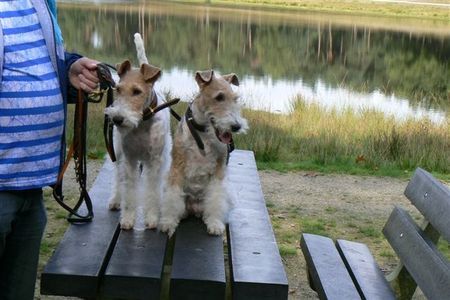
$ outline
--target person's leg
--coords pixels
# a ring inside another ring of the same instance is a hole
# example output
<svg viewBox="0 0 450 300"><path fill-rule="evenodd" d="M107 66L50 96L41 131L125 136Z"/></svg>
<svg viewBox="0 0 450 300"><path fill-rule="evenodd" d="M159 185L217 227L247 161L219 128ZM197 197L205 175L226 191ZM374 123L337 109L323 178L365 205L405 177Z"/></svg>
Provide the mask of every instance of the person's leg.
<svg viewBox="0 0 450 300"><path fill-rule="evenodd" d="M0 283L0 299L23 300L32 300L34 295L35 283L36 279L40 245L46 223L46 215L43 203L42 191L34 191L15 193L6 193L0 192Z"/></svg>

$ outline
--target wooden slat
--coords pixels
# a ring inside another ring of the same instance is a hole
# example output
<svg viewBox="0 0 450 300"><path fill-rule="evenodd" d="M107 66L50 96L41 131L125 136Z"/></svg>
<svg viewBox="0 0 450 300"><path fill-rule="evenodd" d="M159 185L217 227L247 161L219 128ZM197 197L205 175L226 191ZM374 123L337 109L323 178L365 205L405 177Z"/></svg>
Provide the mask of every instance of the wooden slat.
<svg viewBox="0 0 450 300"><path fill-rule="evenodd" d="M89 193L93 202L94 214L94 222L83 224L70 225L58 247L46 266L41 276L41 293L47 295L54 295L73 296L85 298L93 298L97 295L97 291L101 274L104 270L104 261L109 258L111 245L114 244L118 231L118 213L109 211L107 202L110 194L112 164L110 161L104 164Z"/></svg>
<svg viewBox="0 0 450 300"><path fill-rule="evenodd" d="M405 194L410 201L418 208L425 217L433 226L437 230L438 230L445 239L450 243L450 189L437 180L429 173L422 169L418 168L408 185L405 191Z"/></svg>
<svg viewBox="0 0 450 300"><path fill-rule="evenodd" d="M311 234L303 233L301 239L301 248L305 258L312 283L320 299L361 299L358 291L342 259L337 250L333 240L327 237Z"/></svg>
<svg viewBox="0 0 450 300"><path fill-rule="evenodd" d="M362 298L371 299L378 299L382 300L395 299L395 295L393 291L372 255L369 249L366 245L361 243L337 239L336 246L360 294Z"/></svg>
<svg viewBox="0 0 450 300"><path fill-rule="evenodd" d="M174 300L178 299L183 300L212 299L224 299L226 282L224 256L223 240L221 236L214 236L208 235L205 224L200 219L190 218L182 221L176 231L172 267L170 287L170 298Z"/></svg>
<svg viewBox="0 0 450 300"><path fill-rule="evenodd" d="M121 231L117 242L105 273L102 289L102 295L108 298L120 298L133 300L148 299L160 299L161 281L164 265L164 260L167 242L167 235L153 230L131 230L129 231Z"/></svg>
<svg viewBox="0 0 450 300"><path fill-rule="evenodd" d="M230 261L230 267L232 282L232 291L233 299L287 299L288 291L288 283L265 204L257 171L253 152L249 151L235 150L231 155L228 168L229 176L229 188L236 196L234 206L229 215L228 238L228 245Z"/></svg>
<svg viewBox="0 0 450 300"><path fill-rule="evenodd" d="M383 232L394 250L397 254L402 262L423 292L429 299L450 299L450 263L437 249L435 245L426 237L407 212L398 207L395 207L389 218L383 230Z"/></svg>

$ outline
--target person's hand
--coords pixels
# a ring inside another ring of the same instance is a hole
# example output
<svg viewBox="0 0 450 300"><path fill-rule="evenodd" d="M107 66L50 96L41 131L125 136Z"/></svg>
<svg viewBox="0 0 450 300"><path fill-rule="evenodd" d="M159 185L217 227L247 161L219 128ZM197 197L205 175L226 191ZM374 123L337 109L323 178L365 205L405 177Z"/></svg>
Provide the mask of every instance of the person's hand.
<svg viewBox="0 0 450 300"><path fill-rule="evenodd" d="M82 57L74 62L71 66L69 72L69 78L70 82L76 89L80 89L88 93L92 92L93 90L97 88L99 81L96 70L97 68L98 61L90 59L86 57Z"/></svg>

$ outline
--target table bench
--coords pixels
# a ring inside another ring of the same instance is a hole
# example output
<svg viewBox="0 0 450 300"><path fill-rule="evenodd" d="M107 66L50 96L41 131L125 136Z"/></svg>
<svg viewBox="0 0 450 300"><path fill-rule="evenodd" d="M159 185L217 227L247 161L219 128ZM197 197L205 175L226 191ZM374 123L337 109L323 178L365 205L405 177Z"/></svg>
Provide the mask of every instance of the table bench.
<svg viewBox="0 0 450 300"><path fill-rule="evenodd" d="M440 236L450 243L450 191L447 186L437 180L430 174L419 167L406 187L405 195L424 217L424 223L419 226L407 212L396 205L382 231L399 258L400 262L396 269L385 277L366 245L361 243L339 239L335 242L330 238L318 235L303 233L300 242L307 266L310 285L317 292L320 299L411 299L418 285L427 299L450 299L450 264L448 259L440 252L436 246Z"/></svg>
<svg viewBox="0 0 450 300"><path fill-rule="evenodd" d="M173 238L169 240L166 235L154 230L139 230L121 231L118 223L119 213L108 210L108 200L112 183L112 162L106 161L89 192L94 204L94 221L86 224L70 225L59 245L45 267L41 276L41 294L50 295L71 296L92 299L233 299L288 299L288 283L265 204L253 153L249 151L235 150L231 155L229 165L229 185L238 197L234 207L230 214L226 235L226 241L221 237L208 235L204 224L200 220L193 218L182 221Z"/></svg>

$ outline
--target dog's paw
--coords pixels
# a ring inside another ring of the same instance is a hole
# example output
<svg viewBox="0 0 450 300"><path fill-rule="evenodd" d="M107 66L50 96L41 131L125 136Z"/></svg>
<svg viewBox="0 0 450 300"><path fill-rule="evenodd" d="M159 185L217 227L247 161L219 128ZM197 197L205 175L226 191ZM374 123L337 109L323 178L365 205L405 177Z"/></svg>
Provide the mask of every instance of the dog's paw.
<svg viewBox="0 0 450 300"><path fill-rule="evenodd" d="M170 222L161 222L159 225L159 229L160 231L168 234L169 238L173 235L175 231L178 224Z"/></svg>
<svg viewBox="0 0 450 300"><path fill-rule="evenodd" d="M157 228L158 224L158 216L148 215L145 222L145 225L147 229L153 229Z"/></svg>
<svg viewBox="0 0 450 300"><path fill-rule="evenodd" d="M133 229L134 225L134 223L133 222L123 221L119 224L121 225L121 229L124 230L129 230Z"/></svg>
<svg viewBox="0 0 450 300"><path fill-rule="evenodd" d="M225 225L222 221L218 220L209 220L204 222L206 223L208 233L212 235L221 235L223 234L225 229Z"/></svg>
<svg viewBox="0 0 450 300"><path fill-rule="evenodd" d="M120 222L121 228L121 229L125 230L129 230L133 229L134 225L134 219L132 218L127 218L123 217Z"/></svg>
<svg viewBox="0 0 450 300"><path fill-rule="evenodd" d="M120 210L120 203L118 202L111 201L109 204L109 210L115 211Z"/></svg>

